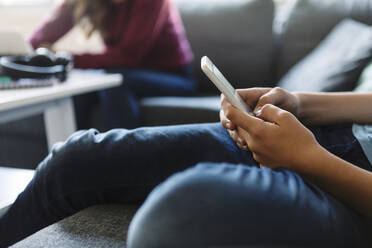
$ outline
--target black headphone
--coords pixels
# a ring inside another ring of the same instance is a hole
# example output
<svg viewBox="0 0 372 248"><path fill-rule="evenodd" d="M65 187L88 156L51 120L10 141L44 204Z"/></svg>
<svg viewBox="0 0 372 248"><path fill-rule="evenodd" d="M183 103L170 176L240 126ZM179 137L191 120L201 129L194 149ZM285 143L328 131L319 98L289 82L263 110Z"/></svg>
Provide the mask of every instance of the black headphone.
<svg viewBox="0 0 372 248"><path fill-rule="evenodd" d="M35 54L28 56L18 56L0 57L0 74L8 76L13 79L17 80L22 78L39 79L57 78L61 83L67 79L68 72L72 69L73 65L73 60L71 55L67 53L61 52L54 54L45 48L40 48L36 50Z"/></svg>

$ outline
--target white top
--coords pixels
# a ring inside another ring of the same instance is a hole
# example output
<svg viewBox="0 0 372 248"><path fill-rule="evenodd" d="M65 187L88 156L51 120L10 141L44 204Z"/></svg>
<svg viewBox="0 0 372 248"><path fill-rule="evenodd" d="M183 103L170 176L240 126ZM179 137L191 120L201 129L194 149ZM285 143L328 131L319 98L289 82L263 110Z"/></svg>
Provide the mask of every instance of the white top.
<svg viewBox="0 0 372 248"><path fill-rule="evenodd" d="M0 90L0 111L26 106L68 97L112 87L119 86L122 80L122 76L119 74L105 74L100 71L82 70L73 70L69 75L67 82L59 83L50 87L20 89L4 90Z"/></svg>
<svg viewBox="0 0 372 248"><path fill-rule="evenodd" d="M354 135L358 140L363 150L371 165L372 165L372 125L367 125L353 124L352 130ZM356 92L371 92L372 90L372 63L370 63L364 70L362 74L358 83L358 86L353 90Z"/></svg>
<svg viewBox="0 0 372 248"><path fill-rule="evenodd" d="M358 140L363 150L371 165L372 165L372 125L365 125L353 124L352 129L354 135Z"/></svg>

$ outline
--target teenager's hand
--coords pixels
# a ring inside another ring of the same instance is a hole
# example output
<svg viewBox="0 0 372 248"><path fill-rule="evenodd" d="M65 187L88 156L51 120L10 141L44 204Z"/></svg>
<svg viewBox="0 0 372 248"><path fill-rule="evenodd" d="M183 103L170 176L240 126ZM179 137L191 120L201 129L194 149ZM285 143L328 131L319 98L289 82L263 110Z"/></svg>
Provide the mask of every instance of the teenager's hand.
<svg viewBox="0 0 372 248"><path fill-rule="evenodd" d="M246 143L243 137L240 135L236 125L232 121L227 118L226 117L225 113L223 108L221 108L220 113L220 121L221 123L227 130L232 139L234 140L238 147L244 150L248 150L247 144ZM247 89L241 89L237 90L238 93L251 109L254 109L261 96L265 95L267 93L271 90L273 89L270 88L251 88ZM221 94L221 106L223 106L223 102L227 100L223 94Z"/></svg>
<svg viewBox="0 0 372 248"><path fill-rule="evenodd" d="M239 94L247 104L252 109L255 114L266 104L271 104L277 106L282 109L286 110L297 116L299 112L299 100L296 95L289 92L283 89L276 87L278 88L256 88L242 89L236 90ZM243 138L239 133L236 127L235 123L228 119L225 114L223 108L221 108L220 115L220 120L222 124L227 130L232 138L237 144L241 149L247 150L246 144ZM223 94L221 94L221 107L226 100Z"/></svg>
<svg viewBox="0 0 372 248"><path fill-rule="evenodd" d="M225 114L222 108L221 107L220 114L220 120L222 124L226 129L230 136L235 142L239 148L244 150L248 150L248 148L244 138L239 133L235 124L226 118Z"/></svg>
<svg viewBox="0 0 372 248"><path fill-rule="evenodd" d="M300 101L296 94L294 94L283 89L278 87L270 89L258 98L253 111L256 114L263 106L267 104L271 104L278 107L291 113L297 117L299 113ZM248 103L248 98L252 97L250 91L242 89L244 90L238 90L239 93L243 98Z"/></svg>
<svg viewBox="0 0 372 248"><path fill-rule="evenodd" d="M274 168L282 166L291 169L296 170L299 165L307 164L303 162L311 159L321 148L314 136L307 128L300 123L292 113L281 109L271 104L265 104L256 112L256 116L252 116L234 107L227 101L223 101L223 107L226 117L234 123L237 127L239 134L245 141L249 150L253 153L254 159L262 165Z"/></svg>

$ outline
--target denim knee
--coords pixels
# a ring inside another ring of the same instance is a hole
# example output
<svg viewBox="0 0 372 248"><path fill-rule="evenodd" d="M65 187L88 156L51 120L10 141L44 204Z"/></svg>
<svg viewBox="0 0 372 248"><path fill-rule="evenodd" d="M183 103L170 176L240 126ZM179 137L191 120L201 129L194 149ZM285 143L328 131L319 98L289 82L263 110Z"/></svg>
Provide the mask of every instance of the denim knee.
<svg viewBox="0 0 372 248"><path fill-rule="evenodd" d="M133 219L128 232L128 248L151 247L235 247L242 244L249 245L262 245L269 239L278 244L287 245L297 241L291 238L290 232L296 235L300 241L308 239L311 235L310 228L314 226L328 230L332 228L326 221L328 213L324 207L325 203L319 204L319 197L323 193L319 191L315 194L308 189L299 175L287 170L281 170L275 171L268 168L260 168L229 164L202 163L181 173L176 174L154 189ZM317 232L317 238L314 242L326 238L325 231ZM290 233L283 228L283 223L287 223ZM303 223L307 223L308 227L299 228ZM291 243L282 243L287 241Z"/></svg>
<svg viewBox="0 0 372 248"><path fill-rule="evenodd" d="M99 133L97 130L91 129L78 132L72 135L66 142L55 145L51 153L39 166L36 173L35 184L39 189L43 188L45 192L43 195L48 195L48 200L55 199L58 195L60 200L69 195L75 199L79 194L80 202L88 203L88 198L87 194L90 194L89 203L94 198L96 204L104 202L108 200L107 192L110 196L110 201L121 202L122 197L118 200L112 196L110 189L114 189L126 187L142 186L147 193L153 187L159 183L161 176L156 174L156 170L142 162L143 151L153 150L156 145L149 138L151 131L147 129L139 129L133 130L117 129L104 133ZM149 173L142 173L146 167ZM130 195L137 200L137 194ZM146 196L140 196L141 201Z"/></svg>
<svg viewBox="0 0 372 248"><path fill-rule="evenodd" d="M224 192L215 187L221 182L216 175L222 173L226 168L234 170L238 165L209 163L201 163L193 167L182 172L177 173L169 178L163 183L156 187L148 197L133 219L128 232L127 242L128 248L154 247L198 247L204 242L208 242L208 232L203 226L205 220L213 216L218 210L213 210L213 205L220 204L223 199ZM204 241L200 236L206 235ZM207 212L209 208L212 212ZM255 191L256 187L251 189Z"/></svg>
<svg viewBox="0 0 372 248"><path fill-rule="evenodd" d="M136 214L131 223L129 228L127 240L127 248L158 247L169 247L170 239L171 234L166 234L167 226L172 222L178 222L177 218L185 217L188 213L184 213L185 205L189 204L190 197L195 193L193 189L189 188L191 186L189 180L195 176L194 169L189 169L184 172L180 172L170 177L166 181L155 188L148 197L145 202ZM168 237L164 237L165 234Z"/></svg>
<svg viewBox="0 0 372 248"><path fill-rule="evenodd" d="M67 141L56 143L53 147L51 153L41 162L37 168L35 175L35 180L37 181L37 185L45 187L53 196L56 193L61 194L68 193L67 191L74 188L78 183L82 183L84 178L85 178L89 169L89 158L93 158L99 151L99 146L94 144L97 137L98 131L93 129L75 132Z"/></svg>

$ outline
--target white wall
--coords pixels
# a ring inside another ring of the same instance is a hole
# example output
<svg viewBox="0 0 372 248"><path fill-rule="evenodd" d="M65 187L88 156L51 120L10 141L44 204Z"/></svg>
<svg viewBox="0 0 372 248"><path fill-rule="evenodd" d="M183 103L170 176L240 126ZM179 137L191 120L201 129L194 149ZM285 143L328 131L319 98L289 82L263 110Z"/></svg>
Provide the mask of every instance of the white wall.
<svg viewBox="0 0 372 248"><path fill-rule="evenodd" d="M0 30L5 29L10 30L8 29L14 30L15 29L20 31L27 37L32 31L43 19L47 14L53 7L52 3L51 5L47 6L29 7L4 7L0 6L0 16L2 21L0 23ZM80 28L75 28L67 35L60 41L56 45L56 50L64 50L74 52L81 52L86 51L93 52L101 50L103 48L102 43L97 34L90 39L91 40L87 40L79 29ZM276 9L280 11L285 3L292 0L274 0L278 5L280 7Z"/></svg>
<svg viewBox="0 0 372 248"><path fill-rule="evenodd" d="M0 23L0 30L18 30L24 34L26 38L32 31L43 19L47 14L54 6L43 6L41 7L30 7L26 8L22 7L0 7L0 16L2 21ZM87 40L79 29L80 28L75 28L70 32L62 39L56 44L56 48L61 50L65 50L73 52L79 52L88 51L92 52L102 50L102 44L98 36L94 36L89 40Z"/></svg>

